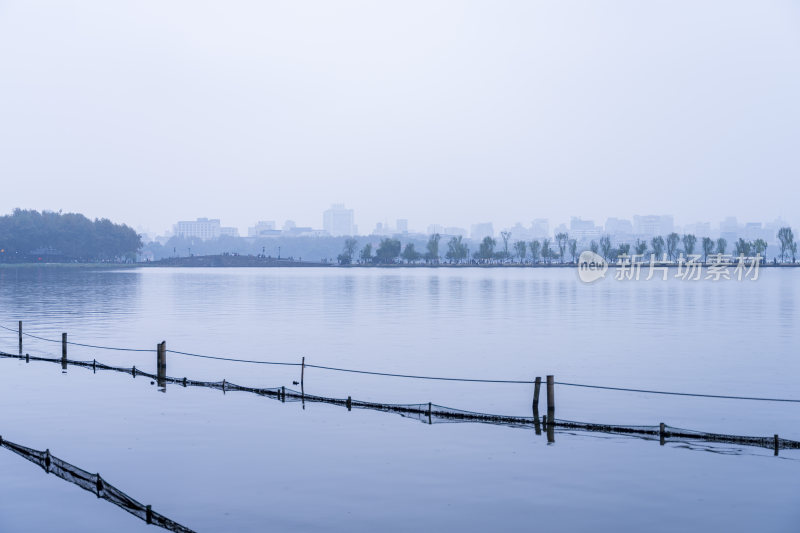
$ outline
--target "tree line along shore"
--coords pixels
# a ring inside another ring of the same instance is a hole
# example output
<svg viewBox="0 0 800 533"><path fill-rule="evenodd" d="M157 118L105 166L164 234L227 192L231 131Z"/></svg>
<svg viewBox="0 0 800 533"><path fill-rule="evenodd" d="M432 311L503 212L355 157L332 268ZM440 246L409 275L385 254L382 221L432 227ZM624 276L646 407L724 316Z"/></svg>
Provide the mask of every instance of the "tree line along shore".
<svg viewBox="0 0 800 533"><path fill-rule="evenodd" d="M797 247L791 227L781 227L777 233L777 246L770 247L763 239L748 240L741 238L729 243L725 238L714 239L677 233L615 244L608 234L595 241L581 242L565 233L557 233L553 239L514 240L511 231L501 232L499 239L488 237L473 243L460 236L404 236L402 243L399 237L299 237L292 239L263 238L254 240L229 238L210 241L190 240L174 237L164 244L150 243L143 245L141 237L129 226L102 219L91 220L81 214L15 209L11 215L0 216L0 264L137 264L172 266L306 266L310 265L339 266L502 266L506 265L547 266L574 264L582 251L591 250L612 263L624 256L676 263L681 255L707 262L712 255L760 256L763 264L794 265L797 258ZM766 261L770 250L773 260ZM323 257L317 261L308 261L312 258Z"/></svg>

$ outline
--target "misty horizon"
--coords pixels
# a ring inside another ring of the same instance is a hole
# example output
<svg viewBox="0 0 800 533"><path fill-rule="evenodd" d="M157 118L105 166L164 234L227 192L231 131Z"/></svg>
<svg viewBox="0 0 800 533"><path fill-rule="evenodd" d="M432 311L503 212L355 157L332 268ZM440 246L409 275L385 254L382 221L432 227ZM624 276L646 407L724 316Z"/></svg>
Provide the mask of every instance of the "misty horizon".
<svg viewBox="0 0 800 533"><path fill-rule="evenodd" d="M489 219L499 228L547 217L556 225L574 214L601 224L607 216L673 213L677 225L719 221L732 214L742 221L770 221L780 217L797 228L796 175L800 162L795 140L800 137L798 6L791 3L755 6L750 3L714 2L687 5L622 3L617 10L589 2L548 4L507 2L502 10L475 3L426 4L424 18L405 6L354 2L308 6L241 2L199 6L193 3L117 3L112 11L99 1L76 4L5 3L0 10L0 61L5 77L0 113L0 171L4 185L0 213L17 207L71 211L122 221L158 234L179 220L218 216L226 225L245 228L259 220L295 220L298 225L320 227L320 213L337 200L356 210L360 231L369 231L375 223L407 218L418 231L433 223L462 227Z"/></svg>

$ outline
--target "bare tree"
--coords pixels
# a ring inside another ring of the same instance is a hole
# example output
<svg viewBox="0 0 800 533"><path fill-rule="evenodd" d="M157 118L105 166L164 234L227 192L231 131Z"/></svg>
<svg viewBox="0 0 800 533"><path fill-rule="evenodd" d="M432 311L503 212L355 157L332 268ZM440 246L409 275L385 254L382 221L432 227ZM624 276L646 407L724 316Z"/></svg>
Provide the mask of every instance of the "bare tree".
<svg viewBox="0 0 800 533"><path fill-rule="evenodd" d="M682 238L682 242L684 247L684 251L687 257L693 255L695 246L697 241L696 235L691 234L684 234Z"/></svg>
<svg viewBox="0 0 800 533"><path fill-rule="evenodd" d="M606 235L600 238L600 248L602 257L607 260L610 258L612 250L611 240L609 235Z"/></svg>
<svg viewBox="0 0 800 533"><path fill-rule="evenodd" d="M532 261L536 264L538 262L540 255L541 248L541 244L538 240L534 240L529 243L529 247L531 255Z"/></svg>
<svg viewBox="0 0 800 533"><path fill-rule="evenodd" d="M664 256L663 255L665 244L664 238L660 236L652 238L651 242L652 254L656 260Z"/></svg>
<svg viewBox="0 0 800 533"><path fill-rule="evenodd" d="M713 254L714 248L714 240L708 237L703 237L702 242L702 246L704 258L704 262L708 262L708 256Z"/></svg>
<svg viewBox="0 0 800 533"><path fill-rule="evenodd" d="M560 262L563 263L563 259L565 255L565 251L568 240L568 233L564 232L556 234L555 239L560 252Z"/></svg>
<svg viewBox="0 0 800 533"><path fill-rule="evenodd" d="M680 241L680 237L677 233L673 232L668 235L666 239L667 255L670 260L675 260L677 257L678 245Z"/></svg>
<svg viewBox="0 0 800 533"><path fill-rule="evenodd" d="M785 262L786 253L787 251L791 252L794 242L794 238L793 233L791 228L787 226L788 227L781 227L778 232L777 236L780 242L781 252L781 262Z"/></svg>
<svg viewBox="0 0 800 533"><path fill-rule="evenodd" d="M542 240L541 253L543 260L548 262L552 255L552 252L550 248L550 239L546 238Z"/></svg>
<svg viewBox="0 0 800 533"><path fill-rule="evenodd" d="M516 241L513 246L516 254L519 259L520 263L524 262L526 255L527 249L527 245L525 241Z"/></svg>
<svg viewBox="0 0 800 533"><path fill-rule="evenodd" d="M504 259L509 259L508 242L511 236L511 232L509 231L502 231L501 236L503 240L504 250Z"/></svg>

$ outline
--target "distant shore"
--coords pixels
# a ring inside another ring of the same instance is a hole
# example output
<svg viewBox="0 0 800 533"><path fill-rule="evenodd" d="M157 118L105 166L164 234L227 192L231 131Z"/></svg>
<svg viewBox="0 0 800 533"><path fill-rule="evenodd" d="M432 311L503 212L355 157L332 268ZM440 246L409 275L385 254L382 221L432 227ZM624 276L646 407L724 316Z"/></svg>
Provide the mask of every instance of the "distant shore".
<svg viewBox="0 0 800 533"><path fill-rule="evenodd" d="M342 265L337 263L318 261L304 261L300 259L237 255L225 255L195 256L168 258L155 261L132 263L61 263L57 262L15 263L0 263L0 269L63 268L85 268L105 269L166 267L171 268L301 268L316 267L350 269L370 269L375 268L386 269L409 268L454 268L458 269L469 268L543 268L547 269L558 268L576 268L577 264L573 262L531 263L505 262L435 263L398 263L390 264L368 263L355 263ZM800 263L777 263L768 262L760 264L759 268L783 268L800 267ZM673 262L656 262L655 266L676 268L677 264ZM649 268L649 262L644 262L640 264L642 270ZM706 268L713 263L698 263ZM617 267L617 263L609 263L609 268ZM737 265L735 259L729 267Z"/></svg>

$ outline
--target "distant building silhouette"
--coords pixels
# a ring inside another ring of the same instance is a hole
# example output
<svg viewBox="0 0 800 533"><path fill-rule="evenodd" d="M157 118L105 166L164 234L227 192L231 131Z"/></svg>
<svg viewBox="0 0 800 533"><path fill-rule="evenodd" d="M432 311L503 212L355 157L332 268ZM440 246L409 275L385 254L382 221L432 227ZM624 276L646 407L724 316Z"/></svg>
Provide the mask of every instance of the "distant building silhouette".
<svg viewBox="0 0 800 533"><path fill-rule="evenodd" d="M471 225L471 231L470 238L478 241L482 240L486 237L493 237L494 235L493 225L490 221L485 223L479 223Z"/></svg>
<svg viewBox="0 0 800 533"><path fill-rule="evenodd" d="M273 234L276 230L276 225L275 221L258 221L256 225L252 227L248 228L248 237L256 237L261 236L267 234Z"/></svg>
<svg viewBox="0 0 800 533"><path fill-rule="evenodd" d="M197 238L203 240L217 239L222 235L237 237L239 236L238 229L234 227L222 227L219 219L198 218L194 221L180 221L175 225L174 232L176 236L186 238Z"/></svg>
<svg viewBox="0 0 800 533"><path fill-rule="evenodd" d="M355 235L357 231L354 222L354 209L346 209L344 204L332 204L331 208L328 209L323 212L323 229L332 236L346 236Z"/></svg>

